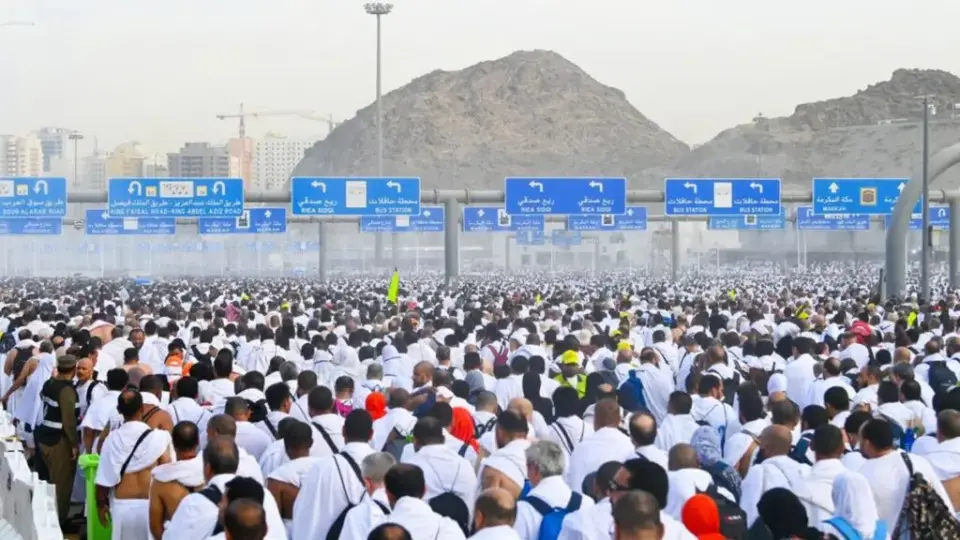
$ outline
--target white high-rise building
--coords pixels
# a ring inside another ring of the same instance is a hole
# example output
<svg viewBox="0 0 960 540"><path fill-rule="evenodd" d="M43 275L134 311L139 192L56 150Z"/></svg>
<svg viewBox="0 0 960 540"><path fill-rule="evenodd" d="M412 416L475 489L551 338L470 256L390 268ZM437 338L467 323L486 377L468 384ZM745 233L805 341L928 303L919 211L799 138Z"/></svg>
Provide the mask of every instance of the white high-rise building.
<svg viewBox="0 0 960 540"><path fill-rule="evenodd" d="M78 182L81 189L100 191L106 190L107 170L107 163L108 153L100 151L96 151L92 154L81 158L80 167L80 182Z"/></svg>
<svg viewBox="0 0 960 540"><path fill-rule="evenodd" d="M26 136L0 135L0 175L21 177L28 176L43 176L44 170L44 157L41 141L36 135L31 134Z"/></svg>
<svg viewBox="0 0 960 540"><path fill-rule="evenodd" d="M253 188L258 190L271 191L284 189L293 170L303 158L306 150L312 147L317 139L297 139L284 137L273 134L267 134L266 138L255 141L253 156Z"/></svg>

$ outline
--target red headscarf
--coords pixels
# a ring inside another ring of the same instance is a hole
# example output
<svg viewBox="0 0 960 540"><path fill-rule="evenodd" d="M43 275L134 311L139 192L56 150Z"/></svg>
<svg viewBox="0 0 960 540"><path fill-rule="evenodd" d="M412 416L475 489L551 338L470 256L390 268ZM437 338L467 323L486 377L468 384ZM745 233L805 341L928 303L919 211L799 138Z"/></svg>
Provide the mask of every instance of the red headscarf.
<svg viewBox="0 0 960 540"><path fill-rule="evenodd" d="M453 419L450 428L450 433L458 439L471 446L475 451L479 451L479 446L475 436L475 425L472 417L468 411L461 407L452 407Z"/></svg>
<svg viewBox="0 0 960 540"><path fill-rule="evenodd" d="M708 496L703 494L697 494L690 498L684 505L682 511L682 522L690 532L700 540L725 540L725 536L720 531L720 518L718 509L715 502Z"/></svg>
<svg viewBox="0 0 960 540"><path fill-rule="evenodd" d="M374 421L379 419L386 415L386 398L381 392L371 392L366 399L365 403L365 407Z"/></svg>

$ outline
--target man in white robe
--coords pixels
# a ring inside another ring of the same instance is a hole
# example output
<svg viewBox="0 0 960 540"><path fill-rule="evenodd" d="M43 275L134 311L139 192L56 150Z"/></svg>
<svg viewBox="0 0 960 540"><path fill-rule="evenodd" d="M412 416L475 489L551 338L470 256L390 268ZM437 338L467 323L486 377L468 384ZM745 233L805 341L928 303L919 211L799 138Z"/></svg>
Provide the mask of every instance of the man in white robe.
<svg viewBox="0 0 960 540"><path fill-rule="evenodd" d="M345 518L343 528L340 534L340 540L366 540L370 531L381 524L389 513L389 504L384 486L384 480L388 470L396 464L395 458L387 452L374 452L366 457L360 464L365 486L365 495L360 503L348 511Z"/></svg>
<svg viewBox="0 0 960 540"><path fill-rule="evenodd" d="M432 417L426 417L419 420L413 430L414 443L406 448L414 447L415 453L406 460L400 460L417 466L424 471L426 479L426 491L425 500L429 501L433 498L445 493L452 493L462 500L468 512L472 514L473 501L477 491L477 480L472 463L447 445L444 431L440 421Z"/></svg>
<svg viewBox="0 0 960 540"><path fill-rule="evenodd" d="M151 471L150 498L150 529L154 538L161 538L166 524L173 515L182 499L205 484L203 472L203 460L200 454L199 433L197 426L189 422L181 422L175 426L171 435L172 443L176 456L176 460L156 467Z"/></svg>
<svg viewBox="0 0 960 540"><path fill-rule="evenodd" d="M804 480L809 498L800 500L806 508L809 526L823 530L823 522L834 516L833 488L836 478L847 470L840 460L845 450L842 430L828 423L817 428L814 432L811 446L815 453L816 460L809 474Z"/></svg>
<svg viewBox="0 0 960 540"><path fill-rule="evenodd" d="M788 456L791 448L792 434L788 428L780 425L770 425L760 435L760 450L765 457L764 461L751 466L741 486L741 496L740 505L746 514L748 527L752 525L759 515L757 508L757 504L764 492L777 487L783 487L792 491L799 497L809 499L809 494L806 489L805 479L809 474L810 467L799 463Z"/></svg>
<svg viewBox="0 0 960 540"><path fill-rule="evenodd" d="M298 497L303 478L319 458L310 456L310 448L312 444L312 431L308 425L299 422L290 426L286 431L283 441L288 460L285 464L273 470L267 478L267 487L273 495L278 504L282 516L289 532L292 521L292 509L295 501Z"/></svg>
<svg viewBox="0 0 960 540"><path fill-rule="evenodd" d="M514 527L517 511L516 502L507 490L500 488L491 488L481 492L476 501L473 528L476 532L469 538L473 540L521 540ZM569 515L564 523L569 519Z"/></svg>
<svg viewBox="0 0 960 540"><path fill-rule="evenodd" d="M124 418L123 424L108 434L102 447L96 476L97 494L97 504L101 518L108 512L111 516L114 540L151 540L149 525L149 491L142 491L142 487L149 486L150 473L155 466L169 461L172 457L171 437L168 432L161 430L152 430L142 420L142 398L140 392L133 390L124 390L118 399L117 409ZM145 481L138 478L145 474Z"/></svg>
<svg viewBox="0 0 960 540"><path fill-rule="evenodd" d="M517 516L515 527L519 536L525 540L534 540L538 538L543 516L534 504L538 501L546 507L568 509L572 511L589 509L594 503L592 499L574 491L564 481L565 457L559 445L551 441L536 441L526 451L526 463L532 488L529 494L517 503Z"/></svg>
<svg viewBox="0 0 960 540"><path fill-rule="evenodd" d="M949 494L960 494L960 412L950 409L940 411L937 421L937 437L940 442L925 455L926 458Z"/></svg>
<svg viewBox="0 0 960 540"><path fill-rule="evenodd" d="M402 526L410 533L412 540L466 540L465 536L459 525L451 519L435 513L424 499L426 488L423 470L412 464L398 464L390 469L385 476L385 485L387 497L391 507L391 513L385 518L384 523L394 523Z"/></svg>
<svg viewBox="0 0 960 540"><path fill-rule="evenodd" d="M690 414L692 407L692 399L686 392L675 391L670 394L667 415L658 427L655 443L656 447L665 452L678 443L689 443L695 431L700 427Z"/></svg>
<svg viewBox="0 0 960 540"><path fill-rule="evenodd" d="M596 471L601 464L614 460L619 460L634 451L634 446L629 437L621 432L619 428L621 420L620 408L615 400L602 400L596 405L594 420L594 432L585 438L574 451L565 477L569 486L577 492L582 492L583 479L589 474Z"/></svg>

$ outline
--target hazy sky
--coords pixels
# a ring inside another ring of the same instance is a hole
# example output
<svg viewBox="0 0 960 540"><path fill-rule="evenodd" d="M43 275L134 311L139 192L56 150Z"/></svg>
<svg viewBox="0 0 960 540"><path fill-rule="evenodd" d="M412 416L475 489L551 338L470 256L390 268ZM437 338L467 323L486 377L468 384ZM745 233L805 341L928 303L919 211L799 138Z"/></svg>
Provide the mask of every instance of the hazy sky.
<svg viewBox="0 0 960 540"><path fill-rule="evenodd" d="M759 112L772 116L791 114L795 104L846 95L887 77L898 67L937 68L960 73L960 2L952 0L820 0L793 2L762 0L672 0L666 1L584 0L397 0L394 12L384 19L384 89L388 92L433 69L455 70L520 49L553 49L605 84L622 89L635 108L687 143L703 143L727 127L748 121ZM214 114L234 111L242 100L250 110L308 109L343 121L374 99L375 23L354 0L0 0L0 21L33 19L35 28L0 27L0 133L22 133L44 125L65 126L96 136L102 149L130 139L142 141L151 152L171 152L188 140L222 141L236 133L236 123L216 120ZM252 119L248 133L257 138L269 130L295 136L326 132L326 126L299 118Z"/></svg>

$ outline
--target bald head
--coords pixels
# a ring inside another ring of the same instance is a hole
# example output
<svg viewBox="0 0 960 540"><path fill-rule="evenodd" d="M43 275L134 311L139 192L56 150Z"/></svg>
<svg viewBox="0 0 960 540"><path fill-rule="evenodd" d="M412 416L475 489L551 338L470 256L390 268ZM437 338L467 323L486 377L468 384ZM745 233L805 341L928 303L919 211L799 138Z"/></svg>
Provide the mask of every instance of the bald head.
<svg viewBox="0 0 960 540"><path fill-rule="evenodd" d="M762 431L760 435L760 446L763 450L766 457L771 457L785 455L789 453L792 442L792 435L790 429L781 425L771 425Z"/></svg>
<svg viewBox="0 0 960 540"><path fill-rule="evenodd" d="M477 499L475 505L475 524L477 530L498 526L504 526L513 527L517 514L516 501L510 491L497 487L485 489Z"/></svg>
<svg viewBox="0 0 960 540"><path fill-rule="evenodd" d="M960 412L952 409L948 409L940 412L937 417L938 433L941 440L949 440L960 437Z"/></svg>
<svg viewBox="0 0 960 540"><path fill-rule="evenodd" d="M521 397L517 397L512 399L511 399L508 405L508 410L516 412L525 418L531 420L533 416L533 407L530 401Z"/></svg>
<svg viewBox="0 0 960 540"><path fill-rule="evenodd" d="M225 537L231 540L261 540L265 538L267 531L265 512L262 505L257 503L250 499L240 499L230 503L223 518Z"/></svg>
<svg viewBox="0 0 960 540"><path fill-rule="evenodd" d="M895 350L894 355L894 363L903 363L901 362L909 363L911 360L911 352L908 348L904 347L900 347Z"/></svg>
<svg viewBox="0 0 960 540"><path fill-rule="evenodd" d="M619 404L615 400L609 399L604 399L597 402L595 409L594 427L596 431L603 428L618 428L621 421L621 413Z"/></svg>
<svg viewBox="0 0 960 540"><path fill-rule="evenodd" d="M683 469L699 469L699 464L695 450L693 446L687 443L678 443L671 448L668 454L668 466L670 471L675 471Z"/></svg>

